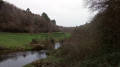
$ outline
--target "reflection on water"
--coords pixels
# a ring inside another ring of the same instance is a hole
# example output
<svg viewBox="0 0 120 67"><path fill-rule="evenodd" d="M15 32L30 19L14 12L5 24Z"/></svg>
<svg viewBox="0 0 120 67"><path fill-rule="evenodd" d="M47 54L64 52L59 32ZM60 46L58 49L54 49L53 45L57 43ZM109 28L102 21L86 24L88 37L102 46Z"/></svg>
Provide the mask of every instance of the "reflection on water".
<svg viewBox="0 0 120 67"><path fill-rule="evenodd" d="M43 50L41 51L26 51L15 53L11 53L7 55L0 55L0 67L21 67L27 64L37 60L46 58L47 57L46 52L48 51ZM59 43L55 43L55 49L58 49L61 45Z"/></svg>
<svg viewBox="0 0 120 67"><path fill-rule="evenodd" d="M47 57L46 55L46 51L42 50L44 51L27 51L15 53L13 53L6 55L0 55L0 67L21 67L27 64L39 59L43 59Z"/></svg>
<svg viewBox="0 0 120 67"><path fill-rule="evenodd" d="M58 49L60 47L60 43L55 43L55 49Z"/></svg>

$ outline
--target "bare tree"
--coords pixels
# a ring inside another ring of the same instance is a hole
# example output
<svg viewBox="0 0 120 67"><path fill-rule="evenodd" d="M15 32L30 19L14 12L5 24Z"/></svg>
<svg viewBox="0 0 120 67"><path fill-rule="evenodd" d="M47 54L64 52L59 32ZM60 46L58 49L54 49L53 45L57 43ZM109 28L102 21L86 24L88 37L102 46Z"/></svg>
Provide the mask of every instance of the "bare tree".
<svg viewBox="0 0 120 67"><path fill-rule="evenodd" d="M100 11L104 10L108 8L113 10L120 9L120 0L85 0L86 3L85 6L86 4L89 9L90 7L90 10L94 11L99 10Z"/></svg>

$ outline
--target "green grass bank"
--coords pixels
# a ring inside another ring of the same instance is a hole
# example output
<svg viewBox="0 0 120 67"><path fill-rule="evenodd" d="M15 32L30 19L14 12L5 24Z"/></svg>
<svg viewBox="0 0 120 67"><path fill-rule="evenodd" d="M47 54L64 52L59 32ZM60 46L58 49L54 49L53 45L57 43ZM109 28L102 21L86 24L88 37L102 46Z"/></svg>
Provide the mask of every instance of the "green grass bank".
<svg viewBox="0 0 120 67"><path fill-rule="evenodd" d="M64 33L44 33L32 34L32 35L28 33L12 33L0 32L0 46L11 49L12 50L16 49L20 47L26 50L31 48L25 45L28 45L32 40L33 39L44 40L48 38L52 38L53 39L57 42L57 41L62 40L66 38L70 37L70 34Z"/></svg>

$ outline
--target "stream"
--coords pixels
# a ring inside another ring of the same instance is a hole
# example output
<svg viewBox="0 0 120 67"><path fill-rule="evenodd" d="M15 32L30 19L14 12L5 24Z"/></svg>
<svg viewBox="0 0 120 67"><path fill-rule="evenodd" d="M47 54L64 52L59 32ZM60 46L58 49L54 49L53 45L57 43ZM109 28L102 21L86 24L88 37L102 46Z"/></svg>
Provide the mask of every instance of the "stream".
<svg viewBox="0 0 120 67"><path fill-rule="evenodd" d="M25 65L37 60L46 58L47 57L46 52L49 52L46 50L42 50L40 51L25 51L14 53L4 54L6 55L2 54L4 55L0 55L0 67L23 67ZM58 49L60 46L60 44L59 43L55 43L55 45L54 49Z"/></svg>

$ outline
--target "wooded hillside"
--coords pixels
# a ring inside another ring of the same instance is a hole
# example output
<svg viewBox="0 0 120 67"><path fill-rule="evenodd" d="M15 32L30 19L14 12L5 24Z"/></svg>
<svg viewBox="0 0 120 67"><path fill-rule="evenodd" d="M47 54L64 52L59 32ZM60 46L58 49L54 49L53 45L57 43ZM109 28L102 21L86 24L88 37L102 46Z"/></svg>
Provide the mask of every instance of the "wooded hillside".
<svg viewBox="0 0 120 67"><path fill-rule="evenodd" d="M23 10L15 6L14 5L7 2L5 2L1 0L0 1L1 5L0 3L0 31L5 32L27 32L31 33L46 32L54 32L59 31L58 26L57 28L56 22L55 20L51 20L45 12L42 13L42 15L35 14L31 12L29 8L28 8L25 10Z"/></svg>

